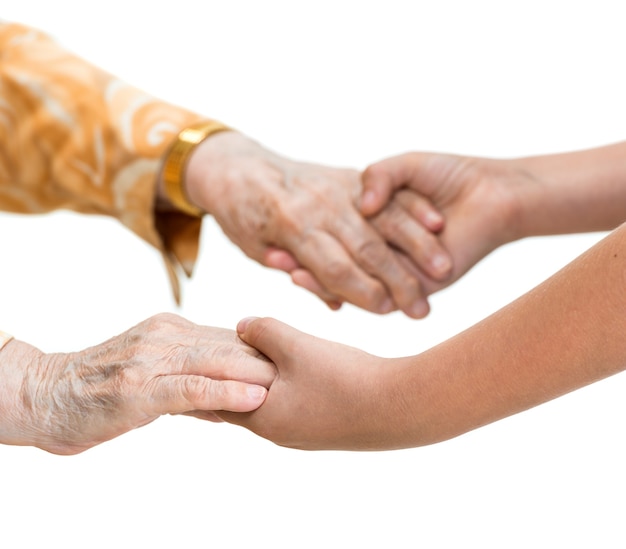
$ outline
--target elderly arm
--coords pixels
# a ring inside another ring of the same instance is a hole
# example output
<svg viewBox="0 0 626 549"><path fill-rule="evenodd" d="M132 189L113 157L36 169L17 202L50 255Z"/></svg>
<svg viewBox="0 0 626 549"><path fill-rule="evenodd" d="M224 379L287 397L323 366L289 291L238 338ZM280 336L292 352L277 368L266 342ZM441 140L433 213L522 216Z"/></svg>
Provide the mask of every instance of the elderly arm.
<svg viewBox="0 0 626 549"><path fill-rule="evenodd" d="M315 293L334 308L346 301L376 313L386 313L399 308L412 317L420 318L428 313L428 306L418 280L400 256L362 216L357 207L361 186L360 176L356 170L324 166L292 160L271 151L241 133L230 131L223 131L201 142L190 158L186 174L186 191L191 202L214 216L228 237L250 257L265 265L291 272L293 281ZM437 280L448 275L448 268L431 267L432 255L448 256L435 235L441 227L441 218L430 204L422 200L423 209L435 217L435 221L425 225L411 220L429 234L431 246L416 260ZM316 286L309 285L299 277L300 268L306 268L315 278Z"/></svg>
<svg viewBox="0 0 626 549"><path fill-rule="evenodd" d="M308 449L379 450L413 447L436 443L537 405L626 369L626 225L622 225L584 254L536 288L469 329L425 352L411 357L383 359L349 347L308 336L272 319L244 320L238 328L241 337L275 362L279 372L265 402L257 411L247 414L222 414L229 421L242 425L280 445Z"/></svg>
<svg viewBox="0 0 626 549"><path fill-rule="evenodd" d="M187 414L206 419L216 419L211 410L251 411L260 405L275 374L274 366L257 351L241 342L233 331L196 325L175 315L160 314L101 344L79 352L47 354L24 342L12 339L0 351L0 444L34 446L58 454L76 454L150 422L165 414Z"/></svg>
<svg viewBox="0 0 626 549"><path fill-rule="evenodd" d="M201 220L172 212L157 212L155 205L156 184L163 156L175 135L185 126L199 119L199 115L162 101L135 88L67 51L54 40L40 31L18 24L0 23L0 209L20 213L43 213L58 209L69 209L83 213L113 216L144 240L162 252L177 300L179 264L189 275L197 254Z"/></svg>
<svg viewBox="0 0 626 549"><path fill-rule="evenodd" d="M177 301L179 297L178 271L190 275L197 257L201 218L176 208L159 183L163 161L181 131L205 117L150 96L68 52L43 33L20 25L0 23L0 208L14 212L37 213L66 208L85 213L111 215L162 252ZM238 132L230 131L211 136L197 146L184 169L184 191L193 205L213 215L225 232L246 254L265 265L292 270L282 262L271 262L271 251L281 248L316 276L324 291L315 292L328 301L348 301L379 314L400 308L412 316L422 316L428 311L420 284L382 237L363 219L355 204L362 188L357 172L292 161L276 154ZM445 253L433 237L433 251Z"/></svg>

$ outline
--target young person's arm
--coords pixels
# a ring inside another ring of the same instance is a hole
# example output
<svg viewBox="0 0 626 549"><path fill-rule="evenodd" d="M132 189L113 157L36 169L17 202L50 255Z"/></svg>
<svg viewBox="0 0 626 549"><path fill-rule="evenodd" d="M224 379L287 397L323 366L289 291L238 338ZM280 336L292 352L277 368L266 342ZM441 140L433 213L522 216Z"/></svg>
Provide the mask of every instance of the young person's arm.
<svg viewBox="0 0 626 549"><path fill-rule="evenodd" d="M614 229L626 220L626 141L588 150L513 159L492 159L433 153L413 152L386 159L367 167L363 175L364 189L361 204L362 210L389 243L413 258L424 239L412 224L397 225L395 211L399 209L412 213L407 197L416 192L429 200L445 217L445 225L439 237L453 259L452 273L447 279L437 281L417 271L426 293L430 294L454 282L485 256L501 245L530 236L606 231Z"/></svg>
<svg viewBox="0 0 626 549"><path fill-rule="evenodd" d="M413 447L439 442L532 407L626 369L626 225L622 225L588 251L533 290L469 329L427 351L412 357L385 359L373 356L356 349L309 336L272 319L248 319L240 323L238 330L242 339L262 352L276 364L279 374L270 388L266 401L257 411L247 414L221 414L226 420L242 425L280 445L306 449L379 450Z"/></svg>

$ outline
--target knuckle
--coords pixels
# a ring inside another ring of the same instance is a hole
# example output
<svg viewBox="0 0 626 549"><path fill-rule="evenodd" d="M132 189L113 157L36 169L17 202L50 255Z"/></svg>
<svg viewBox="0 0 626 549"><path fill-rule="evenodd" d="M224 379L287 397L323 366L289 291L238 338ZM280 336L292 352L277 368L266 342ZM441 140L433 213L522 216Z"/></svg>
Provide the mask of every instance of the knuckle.
<svg viewBox="0 0 626 549"><path fill-rule="evenodd" d="M435 236L425 231L419 235L419 238L407 239L407 251L413 258L421 264L426 261L436 252L440 249L439 242L436 236Z"/></svg>
<svg viewBox="0 0 626 549"><path fill-rule="evenodd" d="M221 385L220 383L210 382L207 388L205 379L197 376L185 376L182 380L181 384L182 396L193 406L206 402L213 402L215 398L219 395Z"/></svg>
<svg viewBox="0 0 626 549"><path fill-rule="evenodd" d="M367 296L370 309L376 313L385 303L388 299L388 293L382 286L378 284L370 290Z"/></svg>
<svg viewBox="0 0 626 549"><path fill-rule="evenodd" d="M414 243L414 253L420 257L427 258L434 254L439 248L438 240L435 236L428 233L422 235L419 242Z"/></svg>
<svg viewBox="0 0 626 549"><path fill-rule="evenodd" d="M143 357L151 356L156 352L169 355L191 339L196 331L192 330L195 325L190 321L173 313L158 313L147 319L126 334L121 343L125 349L124 354L137 360Z"/></svg>
<svg viewBox="0 0 626 549"><path fill-rule="evenodd" d="M376 271L383 265L383 266L387 264L389 260L389 250L386 244L381 240L375 240L369 239L359 244L356 250L357 257L361 265L369 272Z"/></svg>
<svg viewBox="0 0 626 549"><path fill-rule="evenodd" d="M296 233L297 234L301 232L302 222L310 208L300 200L290 200L278 204L275 212L274 221L276 230L290 234Z"/></svg>
<svg viewBox="0 0 626 549"><path fill-rule="evenodd" d="M376 219L377 227L384 232L385 235L393 236L403 231L407 224L407 220L405 216L402 216L395 208L392 210L385 209Z"/></svg>
<svg viewBox="0 0 626 549"><path fill-rule="evenodd" d="M185 322L183 318L173 313L163 312L150 317L141 323L141 326L148 332L157 331L165 327L180 325Z"/></svg>
<svg viewBox="0 0 626 549"><path fill-rule="evenodd" d="M421 286L417 278L407 274L403 279L401 284L402 294L401 300L405 303L410 303L422 295Z"/></svg>
<svg viewBox="0 0 626 549"><path fill-rule="evenodd" d="M352 268L349 262L339 259L330 259L323 267L322 271L325 279L336 285L343 285L351 278Z"/></svg>
<svg viewBox="0 0 626 549"><path fill-rule="evenodd" d="M395 193L395 198L412 217L419 219L419 218L423 212L433 207L429 199L416 191L411 189L400 189Z"/></svg>
<svg viewBox="0 0 626 549"><path fill-rule="evenodd" d="M166 312L162 312L154 316L156 322L162 325L179 325L186 324L189 322L180 316L174 313Z"/></svg>

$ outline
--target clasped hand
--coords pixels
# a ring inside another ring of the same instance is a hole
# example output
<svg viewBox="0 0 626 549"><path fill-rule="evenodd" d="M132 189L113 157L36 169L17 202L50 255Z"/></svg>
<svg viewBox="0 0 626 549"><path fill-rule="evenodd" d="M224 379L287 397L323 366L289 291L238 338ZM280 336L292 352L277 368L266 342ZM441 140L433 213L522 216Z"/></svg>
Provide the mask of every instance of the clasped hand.
<svg viewBox="0 0 626 549"><path fill-rule="evenodd" d="M234 331L197 325L173 314L160 314L101 344L79 352L47 354L21 341L13 340L3 348L0 390L0 442L5 444L34 446L56 454L76 454L150 422L165 414L187 414L203 419L219 421L212 410L250 411L261 405L275 374L275 368L260 352L242 342Z"/></svg>
<svg viewBox="0 0 626 549"><path fill-rule="evenodd" d="M289 272L294 283L314 293L334 309L347 302L376 313L386 313L399 309L414 318L423 318L429 311L425 286L445 282L451 271L453 262L439 238L444 222L443 217L426 195L408 190L399 193L371 219L365 219L358 206L362 191L361 174L355 170L333 168L289 160L272 152L238 132L223 132L204 141L194 152L190 160L187 176L187 191L192 201L213 216L230 239L250 257L264 265Z"/></svg>
<svg viewBox="0 0 626 549"><path fill-rule="evenodd" d="M269 389L267 398L258 410L241 414L219 412L220 417L242 426L282 446L305 449L373 450L398 448L430 443L458 434L451 423L441 422L439 406L429 406L430 398L419 394L420 387L427 391L437 376L438 363L426 362L429 367L417 367L407 359L384 359L341 344L322 340L298 331L274 319L244 319L238 326L240 337L247 343L263 352L276 366L278 374ZM407 242L384 215L411 215L412 193L430 201L445 217L445 228L437 234L441 244L451 253L454 268L446 280L436 281L415 270L425 293L432 293L457 279L494 248L520 236L518 195L520 187L537 184L528 174L500 161L438 154L412 153L385 160L369 167L363 175L364 193L361 205L371 224L388 243L402 253L411 269L409 258L414 259L418 243ZM416 377L415 392L406 392L404 386L410 377ZM412 407L409 430L402 420Z"/></svg>

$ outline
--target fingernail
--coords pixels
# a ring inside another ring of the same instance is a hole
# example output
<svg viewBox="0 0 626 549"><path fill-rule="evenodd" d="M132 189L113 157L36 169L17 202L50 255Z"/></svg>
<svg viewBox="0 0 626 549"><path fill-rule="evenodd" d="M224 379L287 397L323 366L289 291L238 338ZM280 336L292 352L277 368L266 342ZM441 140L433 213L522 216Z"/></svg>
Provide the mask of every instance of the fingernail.
<svg viewBox="0 0 626 549"><path fill-rule="evenodd" d="M431 265L433 269L436 273L440 275L444 275L448 273L451 269L452 265L450 258L446 255L442 254L438 254L433 257L431 261Z"/></svg>
<svg viewBox="0 0 626 549"><path fill-rule="evenodd" d="M409 312L410 316L417 318L423 318L428 314L429 310L429 305L426 299L419 299L410 307Z"/></svg>
<svg viewBox="0 0 626 549"><path fill-rule="evenodd" d="M426 214L426 222L431 229L438 230L440 229L440 226L444 219L440 213L433 211L428 211Z"/></svg>
<svg viewBox="0 0 626 549"><path fill-rule="evenodd" d="M240 334L246 333L245 332L250 323L257 319L259 317L246 317L238 322L237 327L237 333Z"/></svg>
<svg viewBox="0 0 626 549"><path fill-rule="evenodd" d="M247 387L247 394L250 399L256 401L263 400L267 392L265 388L261 386L256 386L252 385Z"/></svg>
<svg viewBox="0 0 626 549"><path fill-rule="evenodd" d="M363 193L361 200L361 208L367 211L375 203L376 195L372 190L368 190Z"/></svg>
<svg viewBox="0 0 626 549"><path fill-rule="evenodd" d="M394 303L392 299L388 298L381 304L381 305L379 310L381 315L382 314L386 314L394 310Z"/></svg>

